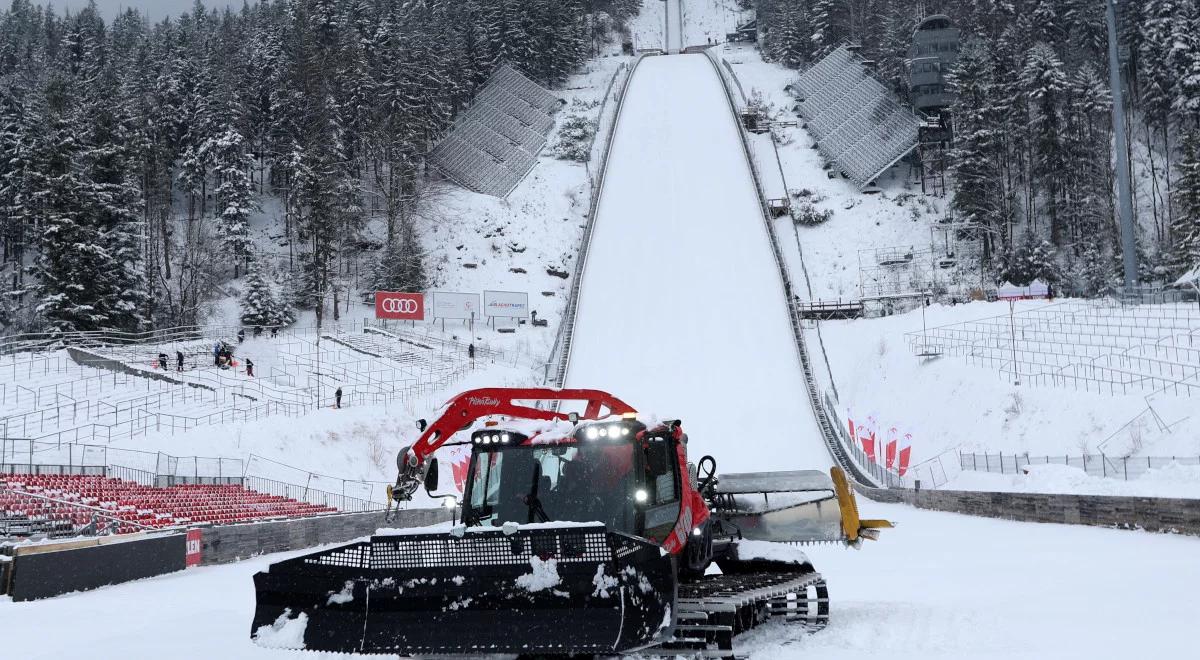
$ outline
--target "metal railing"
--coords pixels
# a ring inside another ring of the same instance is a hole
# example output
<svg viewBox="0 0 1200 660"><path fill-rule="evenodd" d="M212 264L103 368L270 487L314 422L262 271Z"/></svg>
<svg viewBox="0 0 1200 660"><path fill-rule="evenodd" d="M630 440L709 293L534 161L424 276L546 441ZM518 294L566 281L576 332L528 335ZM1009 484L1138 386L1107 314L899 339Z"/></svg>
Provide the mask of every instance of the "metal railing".
<svg viewBox="0 0 1200 660"><path fill-rule="evenodd" d="M306 486L275 481L261 477L253 476L246 478L244 484L247 489L266 494L289 498L293 500L335 508L339 511L353 513L377 511L383 510L385 506L371 501L340 494L320 490Z"/></svg>
<svg viewBox="0 0 1200 660"><path fill-rule="evenodd" d="M1200 466L1200 456L1157 456L1109 456L1102 454L1056 455L1031 456L1027 453L995 454L962 453L959 457L961 469L965 470L1003 474L1022 474L1027 466L1052 465L1062 465L1080 469L1090 476L1129 480L1141 478L1152 470L1164 468L1174 464L1186 466Z"/></svg>
<svg viewBox="0 0 1200 660"><path fill-rule="evenodd" d="M705 54L721 83L743 150L743 156L751 173L759 203L760 211L782 286L784 300L792 330L793 340L806 383L807 394L810 406L822 434L822 438L834 462L847 471L854 479L866 485L887 486L887 480L876 474L870 464L856 460L853 446L848 447L836 430L840 427L823 404L808 351L798 307L798 299L793 293L793 287L774 227L768 203L749 139L741 122L737 121L738 111L732 84L712 49L706 49Z"/></svg>
<svg viewBox="0 0 1200 660"><path fill-rule="evenodd" d="M359 500L378 502L387 502L386 489L391 482L345 479L308 470L260 456L251 454L246 463L244 475L247 479L258 478L274 482L302 485L307 489L312 489L319 492L337 494Z"/></svg>
<svg viewBox="0 0 1200 660"><path fill-rule="evenodd" d="M203 479L244 477L246 462L238 458L186 456L174 456L166 453L120 448L104 445L46 442L24 439L0 438L0 472L32 474L103 474L106 468L117 466L129 470L136 470L155 475L198 480Z"/></svg>
<svg viewBox="0 0 1200 660"><path fill-rule="evenodd" d="M629 84L646 54L638 54L630 65L628 74L618 87L612 123L608 127L597 173L591 184L590 205L576 261L573 280L562 319L543 376L545 382L556 387L563 387L570 362L574 329L590 245L598 212L598 206L604 187L611 149L616 133ZM598 132L605 130L606 124L602 115ZM551 368L555 371L551 377Z"/></svg>

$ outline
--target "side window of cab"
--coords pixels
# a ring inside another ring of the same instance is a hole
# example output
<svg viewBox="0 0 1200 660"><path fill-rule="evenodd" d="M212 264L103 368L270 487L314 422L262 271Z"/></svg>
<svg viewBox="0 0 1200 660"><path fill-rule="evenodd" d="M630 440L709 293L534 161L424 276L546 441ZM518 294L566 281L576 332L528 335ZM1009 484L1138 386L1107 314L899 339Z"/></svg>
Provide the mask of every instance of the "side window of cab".
<svg viewBox="0 0 1200 660"><path fill-rule="evenodd" d="M664 539L673 529L680 512L680 495L677 460L675 459L673 444L668 437L648 437L644 449L646 470L644 485L647 494L644 511L644 524L647 538L659 540Z"/></svg>

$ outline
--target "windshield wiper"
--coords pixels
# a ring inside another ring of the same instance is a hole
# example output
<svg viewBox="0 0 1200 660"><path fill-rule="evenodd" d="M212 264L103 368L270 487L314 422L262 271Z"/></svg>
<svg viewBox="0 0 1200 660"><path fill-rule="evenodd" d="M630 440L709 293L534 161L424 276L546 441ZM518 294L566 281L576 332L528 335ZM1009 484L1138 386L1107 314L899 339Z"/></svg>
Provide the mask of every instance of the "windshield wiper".
<svg viewBox="0 0 1200 660"><path fill-rule="evenodd" d="M542 473L541 464L537 463L534 468L531 489L524 499L528 507L527 523L540 522L550 522L550 518L544 509L537 493ZM541 520L534 520L535 514L541 518Z"/></svg>

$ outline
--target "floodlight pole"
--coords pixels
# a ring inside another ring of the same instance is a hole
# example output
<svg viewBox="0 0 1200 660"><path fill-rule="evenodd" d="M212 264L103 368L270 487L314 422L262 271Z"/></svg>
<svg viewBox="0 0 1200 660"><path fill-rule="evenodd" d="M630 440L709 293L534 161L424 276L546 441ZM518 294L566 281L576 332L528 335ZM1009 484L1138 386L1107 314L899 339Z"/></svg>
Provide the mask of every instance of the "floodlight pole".
<svg viewBox="0 0 1200 660"><path fill-rule="evenodd" d="M1123 103L1123 89L1121 77L1116 24L1115 0L1105 0L1108 38L1109 73L1112 96L1113 127L1115 135L1116 176L1118 184L1119 221L1121 228L1125 292L1127 296L1133 294L1137 279L1136 246L1134 233L1130 175L1128 163L1125 118Z"/></svg>

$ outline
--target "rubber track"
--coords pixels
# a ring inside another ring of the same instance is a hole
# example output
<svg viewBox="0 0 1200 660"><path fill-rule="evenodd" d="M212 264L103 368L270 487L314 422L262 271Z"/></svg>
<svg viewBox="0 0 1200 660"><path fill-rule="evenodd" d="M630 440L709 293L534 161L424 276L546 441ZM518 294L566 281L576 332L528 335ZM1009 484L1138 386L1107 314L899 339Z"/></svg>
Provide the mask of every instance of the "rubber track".
<svg viewBox="0 0 1200 660"><path fill-rule="evenodd" d="M802 626L809 631L819 630L827 624L829 607L828 592L824 578L817 572L801 573L759 573L706 576L698 582L680 584L676 601L676 631L672 641L642 652L647 655L737 658L734 642L737 636L775 618Z"/></svg>

